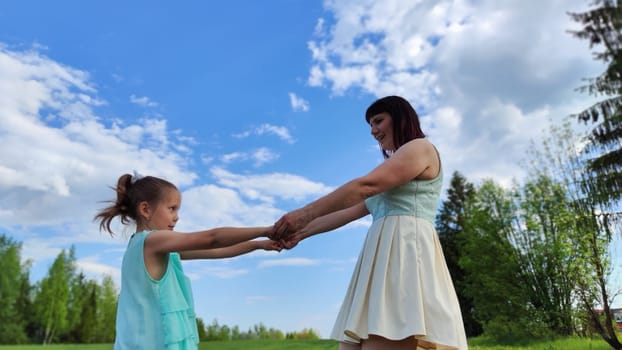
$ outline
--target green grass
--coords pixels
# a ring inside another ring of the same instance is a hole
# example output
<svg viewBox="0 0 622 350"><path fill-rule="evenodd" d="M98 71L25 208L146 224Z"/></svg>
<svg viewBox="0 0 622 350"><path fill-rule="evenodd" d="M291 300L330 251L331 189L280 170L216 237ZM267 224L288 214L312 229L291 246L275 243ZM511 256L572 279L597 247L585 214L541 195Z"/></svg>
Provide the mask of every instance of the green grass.
<svg viewBox="0 0 622 350"><path fill-rule="evenodd" d="M113 350L113 344L59 344L53 344L44 346L40 345L4 345L0 346L0 349L5 350L69 350Z"/></svg>
<svg viewBox="0 0 622 350"><path fill-rule="evenodd" d="M199 346L199 350L237 350L241 349L264 350L338 350L338 342L331 340L240 340L238 341L218 341L202 342ZM113 350L113 344L70 344L54 344L45 346L39 345L0 345L0 350Z"/></svg>
<svg viewBox="0 0 622 350"><path fill-rule="evenodd" d="M469 350L610 350L612 349L605 341L600 338L592 338L594 339L573 337L547 341L536 340L520 342L522 344L506 345L502 345L496 344L492 341L482 337L469 339Z"/></svg>
<svg viewBox="0 0 622 350"><path fill-rule="evenodd" d="M237 350L241 349L264 350L318 350L338 350L338 343L333 340L241 340L239 341L224 341L204 342L199 345L199 350Z"/></svg>
<svg viewBox="0 0 622 350"><path fill-rule="evenodd" d="M332 340L241 340L237 341L222 341L202 342L199 347L199 350L237 350L241 349L264 350L337 350L338 346L337 342ZM538 341L524 342L520 345L499 345L485 338L477 338L473 339L469 339L469 350L608 350L612 348L601 339L567 338L551 341ZM22 345L0 346L0 350L112 350L112 344L102 344L86 345L82 344L70 345L55 345L44 346L36 345Z"/></svg>

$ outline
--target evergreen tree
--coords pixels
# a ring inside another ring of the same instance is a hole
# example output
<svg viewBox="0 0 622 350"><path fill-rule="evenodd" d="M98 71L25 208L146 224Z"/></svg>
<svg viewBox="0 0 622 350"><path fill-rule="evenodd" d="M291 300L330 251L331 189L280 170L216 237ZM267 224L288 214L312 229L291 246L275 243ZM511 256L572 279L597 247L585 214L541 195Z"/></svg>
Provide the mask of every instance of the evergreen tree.
<svg viewBox="0 0 622 350"><path fill-rule="evenodd" d="M592 9L582 13L570 13L571 18L582 25L582 30L571 32L578 38L589 41L590 47L601 46L603 51L593 53L595 59L604 62L607 66L605 72L599 76L588 80L588 84L580 89L594 96L603 99L578 114L578 119L586 123L592 122L594 126L586 150L591 156L587 167L590 177L582 186L592 188L586 190L593 194L592 200L597 201L609 209L615 208L617 202L622 196L622 8L619 0L594 0ZM619 218L619 214L606 216L605 220Z"/></svg>
<svg viewBox="0 0 622 350"><path fill-rule="evenodd" d="M466 286L464 269L459 264L459 260L463 253L461 238L464 228L465 219L464 214L465 206L468 199L474 195L474 188L473 184L469 183L463 175L456 171L452 175L449 188L447 191L447 198L443 203L438 215L437 215L435 224L443 250L446 262L454 284L459 301L466 333L468 337L476 336L482 334L482 326L474 317L473 301L465 291Z"/></svg>
<svg viewBox="0 0 622 350"><path fill-rule="evenodd" d="M26 334L27 342L31 342L35 337L37 327L35 321L33 300L34 286L31 286L29 274L31 263L31 261L27 261L22 268L22 275L19 284L19 295L16 306L24 322L24 327Z"/></svg>

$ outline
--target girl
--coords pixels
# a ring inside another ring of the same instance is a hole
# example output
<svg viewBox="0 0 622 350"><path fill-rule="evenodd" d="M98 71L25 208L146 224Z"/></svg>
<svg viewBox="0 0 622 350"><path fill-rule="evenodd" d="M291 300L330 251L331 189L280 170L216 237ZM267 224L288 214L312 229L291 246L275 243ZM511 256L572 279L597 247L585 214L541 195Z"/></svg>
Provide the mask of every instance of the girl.
<svg viewBox="0 0 622 350"><path fill-rule="evenodd" d="M112 236L111 221L119 215L122 224L128 224L132 219L136 224L136 232L131 237L123 258L121 289L117 309L115 350L137 349L154 350L158 349L175 350L197 349L199 342L190 280L183 271L180 259L207 259L231 257L247 253L257 249L280 251L280 244L271 240L252 240L256 238L268 236L272 227L250 227L246 228L224 227L189 233L179 233L174 231L181 203L181 195L176 186L165 180L151 176L142 177L136 174L123 174L118 180L116 188L117 198L113 204L97 213L94 219L100 223L100 230L107 230Z"/></svg>
<svg viewBox="0 0 622 350"><path fill-rule="evenodd" d="M340 342L340 350L413 350L417 349L464 350L468 348L458 300L433 223L439 199L442 182L442 168L439 154L422 132L417 114L408 101L398 96L386 96L369 105L365 116L372 135L378 142L385 161L366 175L356 178L323 197L285 215L275 225L274 239L282 238L286 248L293 248L300 240L335 229L369 214L373 219L331 336Z"/></svg>

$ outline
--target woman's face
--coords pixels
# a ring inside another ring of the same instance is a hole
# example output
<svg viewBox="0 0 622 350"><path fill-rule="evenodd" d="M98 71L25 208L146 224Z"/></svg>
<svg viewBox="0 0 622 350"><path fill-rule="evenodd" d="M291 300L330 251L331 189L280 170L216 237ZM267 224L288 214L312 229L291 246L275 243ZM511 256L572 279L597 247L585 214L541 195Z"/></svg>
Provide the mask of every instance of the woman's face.
<svg viewBox="0 0 622 350"><path fill-rule="evenodd" d="M391 115L388 113L384 112L375 115L370 118L369 123L371 127L371 133L374 138L378 141L382 149L386 151L395 151L395 146L393 136L393 121Z"/></svg>

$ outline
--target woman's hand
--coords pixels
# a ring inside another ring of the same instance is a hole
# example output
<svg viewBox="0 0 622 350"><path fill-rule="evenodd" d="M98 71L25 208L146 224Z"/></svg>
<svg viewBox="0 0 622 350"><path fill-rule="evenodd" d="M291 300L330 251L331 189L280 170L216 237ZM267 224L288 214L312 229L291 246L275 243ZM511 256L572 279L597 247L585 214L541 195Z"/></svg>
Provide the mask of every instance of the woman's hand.
<svg viewBox="0 0 622 350"><path fill-rule="evenodd" d="M298 231L304 227L313 219L305 208L301 208L290 212L284 215L274 224L274 228L273 232L269 237L272 239L279 240L284 238Z"/></svg>
<svg viewBox="0 0 622 350"><path fill-rule="evenodd" d="M283 247L284 248L289 250L290 249L294 248L301 240L305 238L301 232L298 232L291 234L281 239L280 242Z"/></svg>

